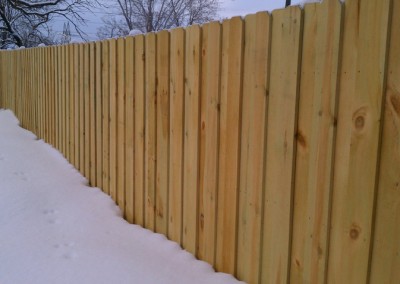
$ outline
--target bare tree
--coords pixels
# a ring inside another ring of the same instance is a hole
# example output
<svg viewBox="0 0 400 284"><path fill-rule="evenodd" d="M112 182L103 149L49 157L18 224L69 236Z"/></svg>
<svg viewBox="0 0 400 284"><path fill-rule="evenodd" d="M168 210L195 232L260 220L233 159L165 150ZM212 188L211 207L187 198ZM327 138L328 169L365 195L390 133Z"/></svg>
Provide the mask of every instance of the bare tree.
<svg viewBox="0 0 400 284"><path fill-rule="evenodd" d="M125 22L119 22L120 28L122 30L139 30L143 33L181 26L185 26L195 24L199 24L213 20L217 17L220 5L220 0L115 0L117 12ZM106 27L108 24L105 20Z"/></svg>
<svg viewBox="0 0 400 284"><path fill-rule="evenodd" d="M103 17L102 20L104 24L102 27L98 28L97 33L97 37L100 39L105 39L109 38L125 36L129 33L129 29L127 28L125 23L123 19L118 19L115 17Z"/></svg>
<svg viewBox="0 0 400 284"><path fill-rule="evenodd" d="M80 27L85 21L81 16L81 12L87 10L97 4L97 0L33 0L29 1L21 0L0 0L0 29L1 33L0 40L1 47L5 49L8 45L25 46L30 46L39 39L46 37L46 31L50 30L49 24L56 17L61 17L71 24L80 35L84 34Z"/></svg>

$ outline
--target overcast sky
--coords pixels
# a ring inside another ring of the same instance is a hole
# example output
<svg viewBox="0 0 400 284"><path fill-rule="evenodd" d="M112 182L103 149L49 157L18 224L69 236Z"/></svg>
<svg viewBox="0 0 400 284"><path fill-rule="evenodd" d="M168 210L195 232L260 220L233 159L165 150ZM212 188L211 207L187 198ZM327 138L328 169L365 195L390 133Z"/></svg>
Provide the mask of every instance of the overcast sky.
<svg viewBox="0 0 400 284"><path fill-rule="evenodd" d="M271 11L277 9L283 8L285 5L285 0L221 0L221 9L219 14L221 18L230 18L234 16L242 16L260 11ZM96 35L97 28L102 24L101 18L111 12L106 10L95 12L87 16L87 26L82 28L88 35L91 40L95 40L97 38ZM292 0L292 4L297 4L303 0ZM62 23L57 23L57 26L60 25L60 31L62 31ZM109 3L112 1L109 0L104 3Z"/></svg>

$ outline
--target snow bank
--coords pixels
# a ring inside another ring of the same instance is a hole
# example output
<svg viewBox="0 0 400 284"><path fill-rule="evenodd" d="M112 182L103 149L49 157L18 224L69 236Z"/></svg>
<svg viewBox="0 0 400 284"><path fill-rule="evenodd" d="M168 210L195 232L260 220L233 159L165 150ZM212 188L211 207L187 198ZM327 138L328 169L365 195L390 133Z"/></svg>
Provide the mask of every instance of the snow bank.
<svg viewBox="0 0 400 284"><path fill-rule="evenodd" d="M232 276L214 272L210 265L197 260L190 254L184 251L175 243L167 240L164 236L153 233L138 226L129 224L120 217L119 209L112 200L98 189L87 187L85 179L53 148L18 126L18 121L10 111L0 110L0 284L37 283L97 283L228 283L238 283Z"/></svg>

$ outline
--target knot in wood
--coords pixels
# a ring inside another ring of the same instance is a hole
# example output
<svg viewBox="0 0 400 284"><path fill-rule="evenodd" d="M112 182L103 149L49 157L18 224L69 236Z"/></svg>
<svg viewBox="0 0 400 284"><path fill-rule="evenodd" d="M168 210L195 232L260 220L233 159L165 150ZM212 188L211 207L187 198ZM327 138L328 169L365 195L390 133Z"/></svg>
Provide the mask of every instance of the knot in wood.
<svg viewBox="0 0 400 284"><path fill-rule="evenodd" d="M350 230L350 233L349 234L351 239L354 240L358 239L360 233L360 229L356 227L352 227Z"/></svg>
<svg viewBox="0 0 400 284"><path fill-rule="evenodd" d="M357 130L361 130L363 129L365 124L365 120L364 116L358 116L357 118L356 116L355 122L355 126Z"/></svg>

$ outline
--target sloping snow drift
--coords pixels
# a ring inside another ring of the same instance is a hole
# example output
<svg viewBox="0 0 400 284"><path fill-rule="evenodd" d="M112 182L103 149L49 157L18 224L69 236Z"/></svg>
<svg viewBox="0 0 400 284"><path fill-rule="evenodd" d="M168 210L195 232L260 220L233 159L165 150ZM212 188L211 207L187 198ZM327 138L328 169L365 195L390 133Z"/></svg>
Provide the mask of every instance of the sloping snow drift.
<svg viewBox="0 0 400 284"><path fill-rule="evenodd" d="M153 233L138 226L129 224L120 217L119 210L111 199L97 188L86 187L86 180L53 148L18 126L18 121L11 111L0 110L0 284L47 283L171 283L238 283L232 276L214 272L210 265L197 260L190 254L181 249L176 243L167 240L164 236Z"/></svg>

